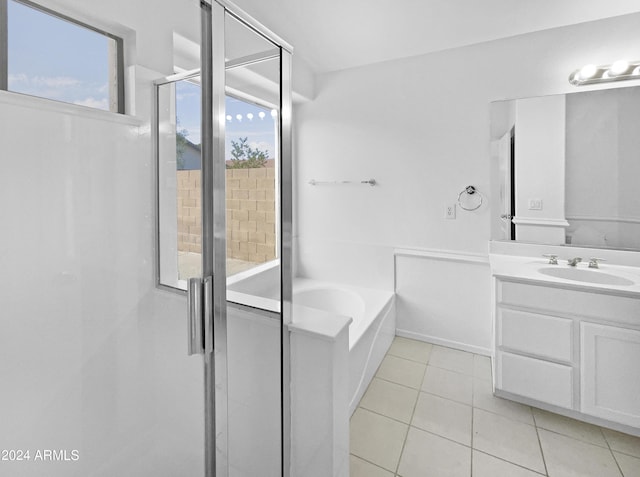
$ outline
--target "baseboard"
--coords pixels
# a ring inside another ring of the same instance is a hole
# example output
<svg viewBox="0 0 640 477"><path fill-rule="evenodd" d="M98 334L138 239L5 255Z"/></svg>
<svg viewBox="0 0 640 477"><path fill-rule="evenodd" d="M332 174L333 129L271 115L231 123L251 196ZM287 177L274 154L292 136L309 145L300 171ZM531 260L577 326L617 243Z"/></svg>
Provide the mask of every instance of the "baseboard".
<svg viewBox="0 0 640 477"><path fill-rule="evenodd" d="M491 356L492 352L490 348L486 348L459 342L413 332L408 330L396 329L396 336L403 337L447 347L486 356Z"/></svg>
<svg viewBox="0 0 640 477"><path fill-rule="evenodd" d="M591 424L615 430L620 432L640 437L640 429L597 417L588 415L578 411L564 408L515 394L499 389L495 389L495 396L537 408L568 417Z"/></svg>

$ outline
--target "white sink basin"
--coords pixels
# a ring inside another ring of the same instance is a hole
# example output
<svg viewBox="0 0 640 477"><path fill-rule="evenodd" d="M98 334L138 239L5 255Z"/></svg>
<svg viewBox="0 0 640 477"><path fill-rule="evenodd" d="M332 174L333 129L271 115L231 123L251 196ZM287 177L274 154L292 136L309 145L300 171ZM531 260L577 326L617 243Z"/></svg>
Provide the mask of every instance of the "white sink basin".
<svg viewBox="0 0 640 477"><path fill-rule="evenodd" d="M604 272L593 270L574 268L544 267L538 271L544 275L586 283L601 284L619 286L630 286L635 284L633 281L626 278Z"/></svg>

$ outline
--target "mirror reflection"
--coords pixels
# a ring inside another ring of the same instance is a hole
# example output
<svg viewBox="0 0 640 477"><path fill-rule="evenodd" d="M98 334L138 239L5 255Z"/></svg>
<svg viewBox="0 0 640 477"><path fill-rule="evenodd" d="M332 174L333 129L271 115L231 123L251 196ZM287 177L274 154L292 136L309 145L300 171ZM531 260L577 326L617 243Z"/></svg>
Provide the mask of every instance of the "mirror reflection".
<svg viewBox="0 0 640 477"><path fill-rule="evenodd" d="M514 240L559 245L559 244L603 248L640 250L640 195L637 190L637 181L640 176L640 87L629 87L495 102L491 104L491 150L494 208L497 212L492 219L492 238L498 240Z"/></svg>

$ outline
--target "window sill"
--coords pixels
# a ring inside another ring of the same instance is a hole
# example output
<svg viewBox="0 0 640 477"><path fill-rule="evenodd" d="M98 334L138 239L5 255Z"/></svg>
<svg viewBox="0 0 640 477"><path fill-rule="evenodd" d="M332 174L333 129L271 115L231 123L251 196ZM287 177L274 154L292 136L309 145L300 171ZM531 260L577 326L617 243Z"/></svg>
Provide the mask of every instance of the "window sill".
<svg viewBox="0 0 640 477"><path fill-rule="evenodd" d="M135 126L141 126L144 122L138 118L133 116L96 109L85 106L48 99L10 91L0 90L0 104L11 105L29 108L50 112L96 120L106 121Z"/></svg>

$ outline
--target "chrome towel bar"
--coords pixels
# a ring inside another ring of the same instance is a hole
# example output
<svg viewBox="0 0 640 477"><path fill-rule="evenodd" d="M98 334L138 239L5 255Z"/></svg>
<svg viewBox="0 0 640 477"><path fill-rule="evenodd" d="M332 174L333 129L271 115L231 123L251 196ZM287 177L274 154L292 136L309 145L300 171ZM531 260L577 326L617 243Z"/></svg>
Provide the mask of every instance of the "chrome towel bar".
<svg viewBox="0 0 640 477"><path fill-rule="evenodd" d="M351 181L347 180L341 181L319 181L312 179L307 183L311 185L336 184L368 184L371 186L375 186L378 182L374 179L370 179L358 181Z"/></svg>

